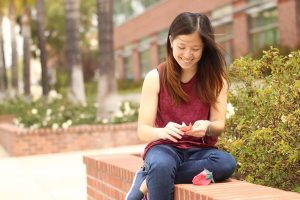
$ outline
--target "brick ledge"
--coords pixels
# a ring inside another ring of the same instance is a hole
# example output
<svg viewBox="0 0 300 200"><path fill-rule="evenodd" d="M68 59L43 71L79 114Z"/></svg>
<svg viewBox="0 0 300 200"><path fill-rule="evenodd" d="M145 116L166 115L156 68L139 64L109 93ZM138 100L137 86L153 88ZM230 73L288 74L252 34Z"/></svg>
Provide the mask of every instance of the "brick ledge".
<svg viewBox="0 0 300 200"><path fill-rule="evenodd" d="M141 158L133 155L115 155L111 156L86 156L82 159L86 166L87 174L87 199L99 200L106 199L112 199L123 200L131 185L135 172L139 169L143 162ZM206 186L197 186L190 184L175 184L174 200L179 200L221 200L219 199L228 200L279 200L286 199L293 200L300 199L300 194L281 190L273 188L254 184L233 179L230 179L225 182L213 184Z"/></svg>

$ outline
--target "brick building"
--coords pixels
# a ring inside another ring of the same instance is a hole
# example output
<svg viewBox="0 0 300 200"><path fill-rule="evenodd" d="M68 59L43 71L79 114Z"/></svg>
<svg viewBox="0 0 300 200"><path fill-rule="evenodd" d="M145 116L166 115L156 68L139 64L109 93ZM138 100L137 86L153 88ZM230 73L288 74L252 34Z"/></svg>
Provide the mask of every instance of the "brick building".
<svg viewBox="0 0 300 200"><path fill-rule="evenodd" d="M229 63L235 58L261 50L264 46L277 45L293 48L300 44L300 0L148 0L147 8L134 15L123 16L123 22L115 26L114 33L116 64L119 78L137 81L143 78L150 69L154 68L164 59L165 53L165 46L167 39L167 32L171 22L178 14L185 11L206 13L210 18L214 27L217 41L223 48L227 63ZM133 3L138 1L132 0ZM146 2L141 0L139 2Z"/></svg>

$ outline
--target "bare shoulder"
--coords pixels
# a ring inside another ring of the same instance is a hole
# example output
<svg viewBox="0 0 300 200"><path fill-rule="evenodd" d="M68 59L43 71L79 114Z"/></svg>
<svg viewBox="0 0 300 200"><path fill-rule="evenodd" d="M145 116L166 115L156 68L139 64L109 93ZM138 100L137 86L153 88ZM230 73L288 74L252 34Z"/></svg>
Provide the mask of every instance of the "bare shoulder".
<svg viewBox="0 0 300 200"><path fill-rule="evenodd" d="M222 79L223 83L222 93L223 91L223 93L227 93L229 88L229 84L227 80L224 78Z"/></svg>
<svg viewBox="0 0 300 200"><path fill-rule="evenodd" d="M150 71L146 74L144 81L143 87L143 91L144 90L150 91L149 90L157 92L159 91L159 74L157 70L158 69L154 69Z"/></svg>
<svg viewBox="0 0 300 200"><path fill-rule="evenodd" d="M155 80L159 80L159 74L157 70L158 69L153 69L147 73L145 79L146 81L146 79Z"/></svg>
<svg viewBox="0 0 300 200"><path fill-rule="evenodd" d="M158 69L153 69L147 73L144 80L144 85L149 86L159 86L159 74L157 70Z"/></svg>

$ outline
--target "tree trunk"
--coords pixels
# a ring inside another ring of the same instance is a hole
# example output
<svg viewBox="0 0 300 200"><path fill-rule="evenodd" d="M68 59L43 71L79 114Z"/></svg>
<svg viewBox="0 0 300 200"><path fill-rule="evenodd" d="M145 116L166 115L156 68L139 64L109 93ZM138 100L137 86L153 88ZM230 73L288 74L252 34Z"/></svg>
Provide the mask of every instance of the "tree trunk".
<svg viewBox="0 0 300 200"><path fill-rule="evenodd" d="M12 88L14 93L18 94L19 93L18 84L19 86L18 75L18 57L17 46L16 37L15 26L16 22L15 9L15 4L14 0L10 0L9 3L9 14L11 33L11 39L12 57L12 64L11 68L12 76Z"/></svg>
<svg viewBox="0 0 300 200"><path fill-rule="evenodd" d="M86 105L86 100L84 88L84 82L83 77L81 60L80 45L80 31L79 33L80 27L80 0L65 0L64 2L66 22L66 63L68 68L69 74L69 88L68 95L69 99L75 103L79 103L83 105Z"/></svg>
<svg viewBox="0 0 300 200"><path fill-rule="evenodd" d="M46 39L44 34L45 30L45 17L44 0L36 0L37 18L38 39L38 44L40 51L40 57L42 72L42 77L41 75L42 82L43 96L48 96L49 90L48 70L47 65L47 60L46 43Z"/></svg>
<svg viewBox="0 0 300 200"><path fill-rule="evenodd" d="M31 43L30 38L31 40L30 29L30 8L27 6L29 5L25 5L24 11L22 15L22 33L24 41L23 48L23 74L24 92L25 96L29 97L31 93L30 90L31 83L30 82L30 63L31 53L30 49Z"/></svg>
<svg viewBox="0 0 300 200"><path fill-rule="evenodd" d="M7 76L5 63L4 50L3 32L2 25L3 16L0 10L0 92L5 92L7 89Z"/></svg>
<svg viewBox="0 0 300 200"><path fill-rule="evenodd" d="M114 58L113 39L113 1L109 0L97 0L98 27L98 32L99 54L99 75L98 88L97 101L99 105L98 107L97 114L98 119L110 119L111 117L118 108L117 103L117 97L116 93L117 89L115 74Z"/></svg>

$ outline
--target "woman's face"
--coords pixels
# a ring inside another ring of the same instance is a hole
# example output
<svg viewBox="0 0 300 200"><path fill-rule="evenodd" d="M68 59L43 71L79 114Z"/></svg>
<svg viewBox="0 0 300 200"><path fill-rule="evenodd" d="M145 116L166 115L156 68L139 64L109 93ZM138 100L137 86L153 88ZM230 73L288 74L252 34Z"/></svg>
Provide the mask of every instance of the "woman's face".
<svg viewBox="0 0 300 200"><path fill-rule="evenodd" d="M186 35L179 35L175 38L169 38L171 44L173 55L178 64L182 67L183 70L187 69L196 68L198 62L201 58L204 46L201 38L200 37L198 32L196 30L196 32Z"/></svg>

